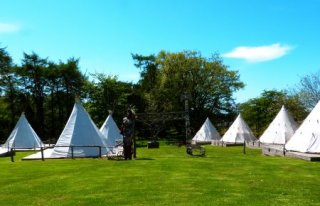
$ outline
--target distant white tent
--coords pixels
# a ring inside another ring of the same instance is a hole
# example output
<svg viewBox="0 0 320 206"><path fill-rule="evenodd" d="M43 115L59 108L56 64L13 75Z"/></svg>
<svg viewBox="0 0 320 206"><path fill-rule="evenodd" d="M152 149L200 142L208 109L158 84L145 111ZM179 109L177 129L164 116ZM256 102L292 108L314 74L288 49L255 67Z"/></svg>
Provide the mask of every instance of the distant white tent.
<svg viewBox="0 0 320 206"><path fill-rule="evenodd" d="M76 102L74 106L71 114L52 152L51 158L64 158L72 156L72 147L74 157L90 157L99 156L99 147L80 147L83 146L101 146L101 154L106 154L106 146L103 140L103 135L98 129L90 117L90 116L85 110L80 103Z"/></svg>
<svg viewBox="0 0 320 206"><path fill-rule="evenodd" d="M317 104L301 125L296 131L289 141L287 143L285 146L285 149L291 151L296 151L306 153L320 153L320 100Z"/></svg>
<svg viewBox="0 0 320 206"><path fill-rule="evenodd" d="M103 124L100 129L101 132L104 136L104 140L107 146L110 147L114 147L118 141L122 141L123 138L118 127L115 122L111 114L107 116L107 118Z"/></svg>
<svg viewBox="0 0 320 206"><path fill-rule="evenodd" d="M270 144L285 144L291 138L298 127L298 125L294 120L290 114L288 112L284 106L283 105L281 109L279 112L271 123L261 136L259 140L261 143Z"/></svg>
<svg viewBox="0 0 320 206"><path fill-rule="evenodd" d="M212 140L218 140L222 137L220 135L209 119L210 118L207 118L204 123L195 135L192 140L193 142L200 143L211 143Z"/></svg>
<svg viewBox="0 0 320 206"><path fill-rule="evenodd" d="M21 148L26 149L31 148L39 148L44 146L44 145L29 123L24 114L25 113L22 113L15 127L6 141L2 146L4 148Z"/></svg>
<svg viewBox="0 0 320 206"><path fill-rule="evenodd" d="M256 141L258 139L256 139L248 125L246 123L241 116L241 114L240 113L236 119L223 136L221 140L221 141L229 143L240 143Z"/></svg>

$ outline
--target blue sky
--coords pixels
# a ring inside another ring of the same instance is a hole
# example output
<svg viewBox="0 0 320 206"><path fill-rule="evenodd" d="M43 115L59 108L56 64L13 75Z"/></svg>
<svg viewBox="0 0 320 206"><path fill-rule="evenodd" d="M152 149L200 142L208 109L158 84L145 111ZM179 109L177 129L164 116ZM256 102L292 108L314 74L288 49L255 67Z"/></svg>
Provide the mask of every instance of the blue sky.
<svg viewBox="0 0 320 206"><path fill-rule="evenodd" d="M82 71L88 73L101 72L112 75L118 75L119 80L136 82L139 77L139 70L135 68L130 53L136 53L146 55L155 54L162 50L174 52L185 50L196 50L201 52L203 56L208 57L217 52L223 57L224 62L230 69L239 71L241 80L246 84L245 88L234 95L239 103L258 96L264 89L285 89L294 87L302 76L320 71L320 0L203 0L63 0L0 0L0 47L5 47L16 63L20 63L23 52L29 53L33 51L43 57L47 57L52 61L65 60L71 57L80 58L80 66Z"/></svg>

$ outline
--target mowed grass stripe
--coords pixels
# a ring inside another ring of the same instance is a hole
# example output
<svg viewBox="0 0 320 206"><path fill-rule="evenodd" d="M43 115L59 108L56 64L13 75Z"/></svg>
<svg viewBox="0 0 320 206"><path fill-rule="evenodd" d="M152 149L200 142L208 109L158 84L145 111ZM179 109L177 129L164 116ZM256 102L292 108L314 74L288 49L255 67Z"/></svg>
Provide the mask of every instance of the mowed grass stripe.
<svg viewBox="0 0 320 206"><path fill-rule="evenodd" d="M320 205L320 164L316 162L308 162L294 159L262 156L260 150L247 149L247 154L242 154L242 147L233 147L229 148L206 146L206 157L193 157L186 154L185 147L167 146L161 145L160 149L138 148L138 159L131 161L109 161L105 159L90 159L31 161L19 161L27 153L17 153L16 162L11 163L9 158L0 158L1 191L0 196L0 205Z"/></svg>

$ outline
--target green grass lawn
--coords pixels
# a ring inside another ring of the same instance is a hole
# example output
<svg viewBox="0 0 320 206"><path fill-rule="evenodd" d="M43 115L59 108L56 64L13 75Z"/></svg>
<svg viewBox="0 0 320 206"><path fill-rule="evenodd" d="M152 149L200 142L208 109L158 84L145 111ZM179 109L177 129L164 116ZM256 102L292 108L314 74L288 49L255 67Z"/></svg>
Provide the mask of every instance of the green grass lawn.
<svg viewBox="0 0 320 206"><path fill-rule="evenodd" d="M139 148L137 152L138 159L130 161L118 161L102 159L53 160L39 161L22 161L18 159L28 153L18 153L13 164L9 158L0 158L0 205L130 205L278 205L320 205L320 163L287 158L261 156L261 150L247 149L247 155L242 155L242 147L224 148L220 147L206 146L206 157L191 157L186 154L185 147L167 146L161 145L160 149Z"/></svg>

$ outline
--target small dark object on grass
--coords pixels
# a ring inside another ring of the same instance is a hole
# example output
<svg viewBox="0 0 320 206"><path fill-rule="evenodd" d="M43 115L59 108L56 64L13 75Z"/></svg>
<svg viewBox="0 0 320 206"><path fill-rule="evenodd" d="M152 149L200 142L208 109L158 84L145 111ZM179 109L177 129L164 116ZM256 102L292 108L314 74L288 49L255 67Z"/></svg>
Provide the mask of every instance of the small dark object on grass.
<svg viewBox="0 0 320 206"><path fill-rule="evenodd" d="M155 141L151 141L149 142L148 143L148 149L153 148L159 148L159 142Z"/></svg>
<svg viewBox="0 0 320 206"><path fill-rule="evenodd" d="M187 154L194 156L205 156L205 148L203 146L195 144L189 144L186 146L186 150ZM195 154L195 151L199 151L197 153L199 154Z"/></svg>

